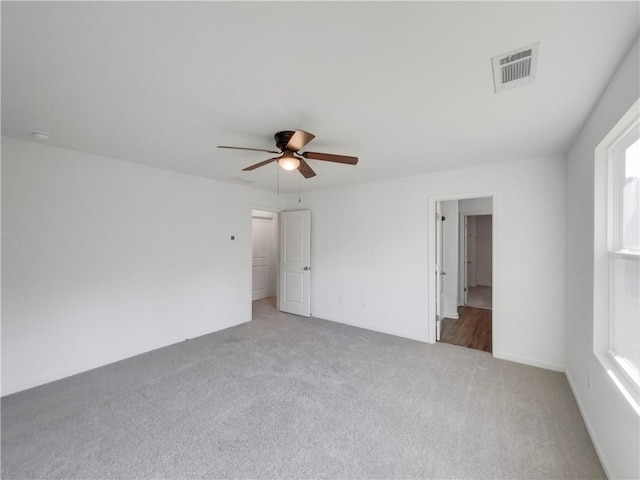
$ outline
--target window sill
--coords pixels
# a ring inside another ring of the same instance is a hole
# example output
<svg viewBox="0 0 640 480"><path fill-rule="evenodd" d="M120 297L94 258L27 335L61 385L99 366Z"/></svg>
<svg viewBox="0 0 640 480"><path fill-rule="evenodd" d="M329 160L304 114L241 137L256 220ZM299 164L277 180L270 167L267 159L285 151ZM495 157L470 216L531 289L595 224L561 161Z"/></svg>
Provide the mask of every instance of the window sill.
<svg viewBox="0 0 640 480"><path fill-rule="evenodd" d="M640 261L640 255L637 251L623 250L619 250L617 251L613 251L609 252L611 257L613 257L637 262Z"/></svg>
<svg viewBox="0 0 640 480"><path fill-rule="evenodd" d="M609 351L605 352L596 352L596 356L608 375L625 399L633 409L640 418L640 386L634 376L634 372L628 372L624 364L625 360L617 357Z"/></svg>

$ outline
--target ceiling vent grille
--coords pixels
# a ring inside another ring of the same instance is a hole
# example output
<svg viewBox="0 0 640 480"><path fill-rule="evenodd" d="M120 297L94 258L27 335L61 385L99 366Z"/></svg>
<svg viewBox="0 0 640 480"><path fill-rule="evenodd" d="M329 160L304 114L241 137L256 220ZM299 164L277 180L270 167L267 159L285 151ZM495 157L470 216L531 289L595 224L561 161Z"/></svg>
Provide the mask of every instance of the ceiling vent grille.
<svg viewBox="0 0 640 480"><path fill-rule="evenodd" d="M539 46L539 42L492 58L493 71L495 92L497 93L531 83L535 80Z"/></svg>

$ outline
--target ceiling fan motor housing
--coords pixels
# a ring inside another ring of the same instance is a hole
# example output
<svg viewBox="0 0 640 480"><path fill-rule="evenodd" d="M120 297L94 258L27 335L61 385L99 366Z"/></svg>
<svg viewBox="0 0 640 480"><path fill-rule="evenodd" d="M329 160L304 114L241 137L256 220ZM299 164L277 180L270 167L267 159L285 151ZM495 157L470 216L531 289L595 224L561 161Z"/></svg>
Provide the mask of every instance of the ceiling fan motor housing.
<svg viewBox="0 0 640 480"><path fill-rule="evenodd" d="M276 146L282 151L287 150L286 147L295 132L293 131L279 131L274 136Z"/></svg>
<svg viewBox="0 0 640 480"><path fill-rule="evenodd" d="M243 169L243 171L249 171L264 166L273 162L277 162L281 167L287 170L293 170L297 169L305 178L310 178L317 175L304 159L320 160L337 163L356 165L358 161L358 157L351 157L347 156L315 152L307 152L297 153L316 136L306 131L300 130L293 131L288 130L275 133L274 137L276 146L280 151L257 148L226 146L218 146L218 148L224 148L242 150L260 151L280 155L249 166Z"/></svg>

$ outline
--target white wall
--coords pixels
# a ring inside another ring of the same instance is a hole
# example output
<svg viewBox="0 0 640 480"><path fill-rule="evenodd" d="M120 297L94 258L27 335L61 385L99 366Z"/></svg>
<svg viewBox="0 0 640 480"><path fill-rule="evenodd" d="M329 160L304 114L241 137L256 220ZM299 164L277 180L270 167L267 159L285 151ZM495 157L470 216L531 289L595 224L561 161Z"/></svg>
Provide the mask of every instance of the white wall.
<svg viewBox="0 0 640 480"><path fill-rule="evenodd" d="M448 318L457 319L458 293L457 289L458 277L458 200L441 201L441 213L446 219L443 223L443 269L446 273L443 279L443 315Z"/></svg>
<svg viewBox="0 0 640 480"><path fill-rule="evenodd" d="M436 293L429 290L428 249L430 224L427 215L430 196L468 194L476 198L494 194L493 206L494 276L493 344L495 356L559 370L564 369L565 277L565 204L566 167L562 157L521 161L312 192L303 192L301 205L294 194L284 198L290 209L309 208L312 213L312 245L311 310L318 317L425 341L432 335L428 330L429 305ZM545 298L544 316L535 308L523 308L533 298ZM530 220L535 236L527 229L513 228L523 216ZM554 274L549 276L549 265L554 265Z"/></svg>
<svg viewBox="0 0 640 480"><path fill-rule="evenodd" d="M594 288L593 263L594 243L594 149L640 95L640 51L637 39L580 132L568 154L568 246L567 336L567 374L597 450L610 478L640 478L640 419L622 395L593 353L593 341L594 317L592 293Z"/></svg>
<svg viewBox="0 0 640 480"><path fill-rule="evenodd" d="M459 213L468 215L489 214L493 213L493 199L490 197L481 198L463 199L459 201Z"/></svg>
<svg viewBox="0 0 640 480"><path fill-rule="evenodd" d="M275 207L277 196L253 189L3 137L2 150L2 394L8 394L251 319L251 206Z"/></svg>
<svg viewBox="0 0 640 480"><path fill-rule="evenodd" d="M480 286L492 286L492 215L479 215L474 218L476 218L476 234L475 238L476 250L476 284Z"/></svg>

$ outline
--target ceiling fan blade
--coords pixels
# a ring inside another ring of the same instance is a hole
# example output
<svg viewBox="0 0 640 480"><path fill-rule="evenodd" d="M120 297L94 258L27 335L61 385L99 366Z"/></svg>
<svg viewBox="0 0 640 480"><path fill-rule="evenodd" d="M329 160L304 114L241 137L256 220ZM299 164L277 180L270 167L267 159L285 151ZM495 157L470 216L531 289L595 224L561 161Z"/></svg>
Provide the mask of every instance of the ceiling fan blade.
<svg viewBox="0 0 640 480"><path fill-rule="evenodd" d="M355 165L359 162L357 157L338 155L324 153L312 152L305 152L301 154L304 158L319 160L328 161L332 162L353 165Z"/></svg>
<svg viewBox="0 0 640 480"><path fill-rule="evenodd" d="M316 174L316 173L303 158L299 158L300 162L300 164L298 168L299 172L306 178L310 178L317 175Z"/></svg>
<svg viewBox="0 0 640 480"><path fill-rule="evenodd" d="M269 159L250 166L243 169L241 170L246 171L250 171L268 164L274 161L278 160L279 157L275 157L270 159Z"/></svg>
<svg viewBox="0 0 640 480"><path fill-rule="evenodd" d="M296 152L301 149L312 140L315 138L315 135L301 130L296 130L295 132L287 144L286 149Z"/></svg>
<svg viewBox="0 0 640 480"><path fill-rule="evenodd" d="M217 148L232 149L242 150L257 151L278 154L282 152L271 150L261 149L244 147L224 146L217 146Z"/></svg>

